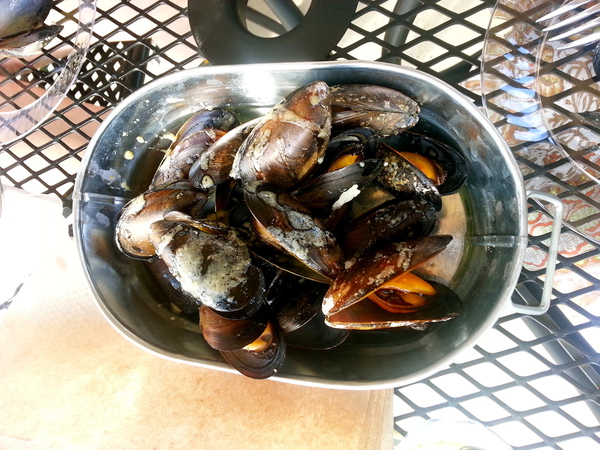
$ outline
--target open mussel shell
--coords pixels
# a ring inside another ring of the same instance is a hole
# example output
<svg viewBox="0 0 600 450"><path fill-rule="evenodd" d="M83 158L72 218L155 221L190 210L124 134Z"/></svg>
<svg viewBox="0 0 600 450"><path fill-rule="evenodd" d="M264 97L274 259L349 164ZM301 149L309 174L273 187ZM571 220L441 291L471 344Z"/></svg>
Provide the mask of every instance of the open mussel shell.
<svg viewBox="0 0 600 450"><path fill-rule="evenodd" d="M350 336L350 329L346 329L337 327L333 327L326 323L326 318L322 311L318 311L316 315L311 320L301 327L285 334L286 342L288 346L310 350L330 350L342 344Z"/></svg>
<svg viewBox="0 0 600 450"><path fill-rule="evenodd" d="M284 333L288 333L300 328L310 321L321 309L321 300L328 288L328 285L316 282L306 278L299 277L284 271L280 271L274 279L269 287L267 295L267 301L276 317L278 322Z"/></svg>
<svg viewBox="0 0 600 450"><path fill-rule="evenodd" d="M425 174L407 159L394 150L382 144L379 148L377 155L383 162L383 167L376 179L378 183L392 194L401 199L419 199L427 202L434 206L437 211L441 210L442 202L440 194L433 181L428 178Z"/></svg>
<svg viewBox="0 0 600 450"><path fill-rule="evenodd" d="M382 138L383 143L400 152L410 152L419 154L435 162L442 168L445 173L445 178L442 184L437 186L440 195L446 195L454 193L463 185L468 176L468 166L463 156L456 150L452 147L433 138L412 132L404 132L395 135Z"/></svg>
<svg viewBox="0 0 600 450"><path fill-rule="evenodd" d="M260 242L250 243L250 247L251 252L266 263L280 270L282 270L298 277L314 281L319 283L328 284L332 281L330 278L325 276L311 268L290 253L278 250L269 245Z"/></svg>
<svg viewBox="0 0 600 450"><path fill-rule="evenodd" d="M164 218L164 215L170 211L178 211L192 213L202 208L208 199L206 195L194 189L187 183L175 183L162 189L147 191L135 197L124 206L119 214L115 232L116 242L119 249L129 256L136 259L147 259L155 257L156 253L150 238L151 224Z"/></svg>
<svg viewBox="0 0 600 450"><path fill-rule="evenodd" d="M406 95L396 90L382 86L359 84L332 85L331 90L332 125L334 129L338 128L342 129L368 127L383 136L395 134L412 127L418 122L420 109L419 104Z"/></svg>
<svg viewBox="0 0 600 450"><path fill-rule="evenodd" d="M436 294L428 297L425 304L410 312L396 313L386 311L367 299L356 303L349 307L339 312L326 317L327 326L348 330L356 329L361 330L395 328L400 327L413 328L417 325L423 325L431 323L446 321L458 316L462 311L463 306L461 300L451 289L436 282L429 282L436 290Z"/></svg>
<svg viewBox="0 0 600 450"><path fill-rule="evenodd" d="M235 350L229 352L221 351L223 358L234 368L242 374L248 377L256 379L263 379L268 378L276 374L284 363L287 351L287 345L282 330L275 324L271 323L273 330L272 342L266 350L262 351L252 351L244 349Z"/></svg>
<svg viewBox="0 0 600 450"><path fill-rule="evenodd" d="M343 255L334 235L325 229L318 219L314 217L311 211L288 194L266 186L262 186L254 191L244 191L244 198L249 209L261 228L258 232L263 234L269 242L273 241L302 262L326 278L333 279L339 273L340 265Z"/></svg>
<svg viewBox="0 0 600 450"><path fill-rule="evenodd" d="M234 190L228 211L227 219L230 227L234 228L239 232L244 234L244 238L249 250L255 257L255 263L260 264L262 272L268 272L273 274L273 276L281 270L288 272L302 278L305 278L322 283L330 283L330 279L311 268L290 253L283 249L276 243L267 243L268 236L266 237L259 234L251 224L255 220L252 215L245 202L238 202L237 194L237 190ZM225 185L226 183L217 186L215 194L218 194L219 187Z"/></svg>
<svg viewBox="0 0 600 450"><path fill-rule="evenodd" d="M330 316L359 302L375 291L384 283L411 270L444 250L453 237L445 235L421 237L402 242L394 243L381 249L377 249L361 257L353 265L346 269L334 280L324 298L322 308L326 316Z"/></svg>
<svg viewBox="0 0 600 450"><path fill-rule="evenodd" d="M250 317L243 319L232 319L224 317L203 304L200 308L200 325L203 336L209 345L216 350L225 351L230 351L239 350L258 339L265 329L268 323L269 319L266 308L261 308Z"/></svg>
<svg viewBox="0 0 600 450"><path fill-rule="evenodd" d="M392 242L403 241L430 234L437 222L437 212L431 204L418 200L403 200L392 202L352 221L338 240L345 255L352 258L375 247L379 248L388 245Z"/></svg>
<svg viewBox="0 0 600 450"><path fill-rule="evenodd" d="M259 268L254 265L250 254L245 244L232 229L225 233L211 234L202 231L192 224L182 221L162 220L151 224L152 233L151 238L159 257L163 259L171 272L180 283L182 288L219 314L227 317L240 319L250 317L264 304L266 290L264 277Z"/></svg>
<svg viewBox="0 0 600 450"><path fill-rule="evenodd" d="M341 157L354 157L358 160L372 159L374 157L378 147L380 137L372 128L365 127L346 130L331 137L328 143L323 165L324 167L329 168L334 161Z"/></svg>
<svg viewBox="0 0 600 450"><path fill-rule="evenodd" d="M383 164L381 160L375 159L368 159L347 166L315 177L304 183L291 194L294 198L304 204L312 211L316 213L337 209L360 194L361 190L375 178L379 173Z"/></svg>

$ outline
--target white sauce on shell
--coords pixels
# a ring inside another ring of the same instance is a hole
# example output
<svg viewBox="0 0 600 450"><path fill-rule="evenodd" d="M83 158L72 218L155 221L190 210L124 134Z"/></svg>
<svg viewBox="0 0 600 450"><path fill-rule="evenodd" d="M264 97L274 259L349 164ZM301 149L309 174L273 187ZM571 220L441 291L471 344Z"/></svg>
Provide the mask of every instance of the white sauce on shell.
<svg viewBox="0 0 600 450"><path fill-rule="evenodd" d="M223 302L231 302L231 290L245 281L245 273L251 262L247 247L231 232L225 238L227 242L222 239L218 239L221 244L218 249L205 256L207 260L199 262L199 255L203 255L203 248L206 244L206 240L215 240L214 236L199 234L197 239L191 239L186 244L179 247L175 252L175 260L177 264L178 279L182 288L199 299L208 306Z"/></svg>
<svg viewBox="0 0 600 450"><path fill-rule="evenodd" d="M171 245L176 235L188 228L181 225L175 225L164 235L156 247L157 253L167 264L171 272L181 284L181 288L189 293L210 307L214 307L225 302L232 302L231 290L245 281L245 273L251 262L250 255L244 243L233 233L217 237L196 230L188 231L192 236L182 245L175 249ZM213 251L206 255L205 246L219 242L212 246ZM203 254L206 259L201 260Z"/></svg>
<svg viewBox="0 0 600 450"><path fill-rule="evenodd" d="M146 205L146 201L145 194L140 194L131 200L126 206L126 215L131 217L136 215L140 213L144 209Z"/></svg>

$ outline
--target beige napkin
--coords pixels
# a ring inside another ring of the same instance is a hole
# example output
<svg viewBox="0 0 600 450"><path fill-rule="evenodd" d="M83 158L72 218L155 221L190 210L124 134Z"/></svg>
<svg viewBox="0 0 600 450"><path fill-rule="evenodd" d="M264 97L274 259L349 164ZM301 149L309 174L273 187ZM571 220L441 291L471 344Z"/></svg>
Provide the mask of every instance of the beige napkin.
<svg viewBox="0 0 600 450"><path fill-rule="evenodd" d="M271 380L250 380L240 375L218 372L160 358L132 344L111 327L99 311L88 288L72 242L61 225L57 231L47 224L43 227L48 236L40 256L40 264L11 306L0 312L0 449L7 449L216 449L392 449L392 391L343 391L293 385Z"/></svg>

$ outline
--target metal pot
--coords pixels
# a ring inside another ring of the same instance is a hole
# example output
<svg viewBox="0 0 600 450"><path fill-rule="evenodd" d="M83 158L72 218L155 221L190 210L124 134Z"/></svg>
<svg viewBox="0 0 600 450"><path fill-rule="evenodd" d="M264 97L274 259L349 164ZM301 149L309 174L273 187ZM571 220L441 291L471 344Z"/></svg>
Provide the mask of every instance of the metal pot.
<svg viewBox="0 0 600 450"><path fill-rule="evenodd" d="M463 350L472 347L481 335L495 323L515 289L527 246L527 196L534 196L553 203L558 221L563 207L558 199L543 193L526 193L521 175L508 147L494 127L473 103L453 88L430 75L396 65L366 62L321 62L207 67L179 72L159 79L137 91L123 101L102 124L89 145L75 187L75 234L82 264L98 304L110 323L133 342L163 357L214 369L232 371L219 354L206 344L197 326L161 308L159 290L147 270L145 263L131 260L119 252L114 243L114 227L119 210L129 199L145 190L163 154L157 150L161 142L189 116L202 107L231 106L247 119L258 116L292 90L311 81L322 80L330 84L347 83L370 83L396 88L417 100L423 106L418 130L460 148L470 165L470 176L459 193L445 201L440 230L454 234L454 246L423 270L432 270L464 300L464 313L454 320L433 325L426 332L402 331L355 331L342 346L326 351L312 351L289 348L286 363L274 379L292 383L344 389L364 389L385 388L414 382L445 367ZM540 306L515 306L520 312L538 314L548 309L559 227L555 225L543 298Z"/></svg>

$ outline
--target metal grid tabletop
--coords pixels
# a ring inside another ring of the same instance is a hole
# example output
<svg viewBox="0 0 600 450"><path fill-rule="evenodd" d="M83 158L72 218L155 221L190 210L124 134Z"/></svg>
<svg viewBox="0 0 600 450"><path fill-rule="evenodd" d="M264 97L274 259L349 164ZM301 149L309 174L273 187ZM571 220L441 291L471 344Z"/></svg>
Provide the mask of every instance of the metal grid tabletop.
<svg viewBox="0 0 600 450"><path fill-rule="evenodd" d="M546 315L525 317L514 314L504 315L475 348L447 368L420 382L395 389L394 406L394 426L398 439L419 424L430 418L472 419L485 424L516 449L600 449L599 359L600 309L600 257L598 243L577 230L581 219L571 208L573 223L563 228L552 306ZM34 132L0 150L0 174L7 183L34 192L58 195L68 211L72 189L87 143L112 108L137 88L168 73L209 63L199 54L187 17L187 0L98 0L93 42L79 79L55 114ZM480 62L486 30L496 2L491 0L441 0L405 1L359 0L351 25L326 59L361 59L386 61L414 67L437 76L452 84L481 106ZM583 201L588 209L584 222L592 227L600 214L600 205L589 192L597 187L592 181L582 184L561 177L560 167L571 161L560 157L540 163L520 148L513 148L527 183L550 179L566 205L573 199ZM548 213L540 204L530 204L530 246L519 284L538 299L544 273L536 264L547 256ZM29 70L19 79L43 88L51 79L61 60L56 59L42 69ZM57 23L73 22L77 5L68 0L56 1ZM0 81L0 95L5 105L14 105L19 98L3 94L8 88ZM530 22L530 11L510 11L514 20ZM504 113L496 110L500 128ZM537 2L535 12L543 8L542 2Z"/></svg>

